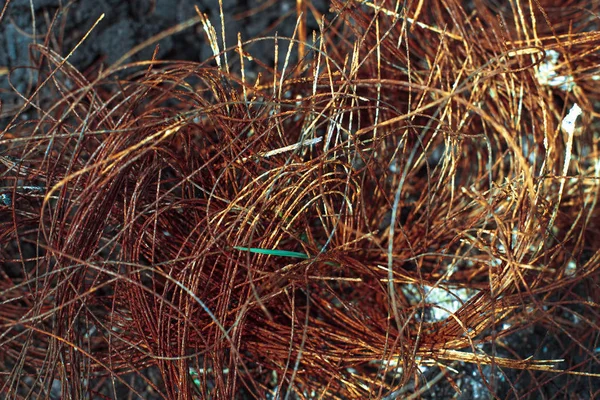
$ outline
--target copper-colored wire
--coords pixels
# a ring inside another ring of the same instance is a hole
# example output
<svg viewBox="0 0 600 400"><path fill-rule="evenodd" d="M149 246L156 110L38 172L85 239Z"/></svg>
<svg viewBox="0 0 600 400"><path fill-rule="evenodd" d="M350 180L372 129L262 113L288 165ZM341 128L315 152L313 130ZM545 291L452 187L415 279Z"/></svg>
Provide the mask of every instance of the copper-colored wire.
<svg viewBox="0 0 600 400"><path fill-rule="evenodd" d="M259 63L244 49L253 39L224 50L201 14L215 57L201 64L153 60L110 67L83 75L53 50L37 44L42 59L40 85L20 112L0 136L0 259L0 390L19 398L48 398L57 380L63 397L116 396L118 386L143 399L147 389L160 398L389 398L394 395L425 396L444 382L458 391L467 371L476 371L486 389L499 396L499 377L509 382L506 396L520 398L552 388L557 394L577 385L593 396L591 381L598 379L598 245L600 218L597 203L600 161L597 146L597 55L600 38L589 30L595 10L569 1L569 21L558 19L558 9L537 1L510 8L488 1L475 1L470 12L453 0L415 1L400 11L395 2L330 1L335 15L311 45L300 27L299 64L288 61L285 69ZM259 80L214 65L223 52L263 69ZM544 342L516 347L533 329L544 329ZM582 109L572 132L565 128L564 119L576 102ZM429 386L419 367L441 368ZM573 85L547 84L566 76Z"/></svg>

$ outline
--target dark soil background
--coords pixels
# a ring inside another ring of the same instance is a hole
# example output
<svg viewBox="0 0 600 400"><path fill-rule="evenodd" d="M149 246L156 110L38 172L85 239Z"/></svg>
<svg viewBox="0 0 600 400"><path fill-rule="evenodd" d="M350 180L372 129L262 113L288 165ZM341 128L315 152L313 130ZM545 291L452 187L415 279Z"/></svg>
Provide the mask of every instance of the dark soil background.
<svg viewBox="0 0 600 400"><path fill-rule="evenodd" d="M51 25L54 38L47 45L63 56L68 55L103 13L105 17L91 32L87 38L67 60L81 72L100 63L110 66L135 46L164 31L197 16L195 6L208 15L219 35L221 31L218 0L77 0L73 1L57 0L12 0L9 5L5 18L0 24L0 69L11 70L10 79L6 73L0 74L0 96L4 118L10 114L9 110L23 102L10 89L11 85L21 93L27 94L35 77L34 69L27 68L38 55L29 47L34 43L43 43ZM227 46L236 46L238 31L244 40L266 36L292 37L296 23L296 9L295 0L223 0ZM169 60L205 61L213 55L199 23L192 27L159 41L158 59ZM243 48L268 65L274 61L273 40L256 41ZM156 45L152 44L127 61L146 60L151 58ZM318 23L308 12L307 31L310 38L312 30L318 30ZM328 2L324 0L311 2L321 13L328 14ZM287 49L287 45L280 45L282 53ZM2 0L0 9L5 5ZM256 11L247 15L249 10Z"/></svg>

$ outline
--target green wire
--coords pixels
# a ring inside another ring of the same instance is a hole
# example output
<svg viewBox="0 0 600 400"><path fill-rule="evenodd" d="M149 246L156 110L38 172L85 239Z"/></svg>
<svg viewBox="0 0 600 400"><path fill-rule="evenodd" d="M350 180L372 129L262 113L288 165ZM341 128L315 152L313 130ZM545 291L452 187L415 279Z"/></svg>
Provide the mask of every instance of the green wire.
<svg viewBox="0 0 600 400"><path fill-rule="evenodd" d="M250 253L270 255L285 257L299 258L304 259L308 259L309 257L307 254L298 252L283 250L271 249L251 248L236 246L235 245L234 249L242 251L249 251Z"/></svg>

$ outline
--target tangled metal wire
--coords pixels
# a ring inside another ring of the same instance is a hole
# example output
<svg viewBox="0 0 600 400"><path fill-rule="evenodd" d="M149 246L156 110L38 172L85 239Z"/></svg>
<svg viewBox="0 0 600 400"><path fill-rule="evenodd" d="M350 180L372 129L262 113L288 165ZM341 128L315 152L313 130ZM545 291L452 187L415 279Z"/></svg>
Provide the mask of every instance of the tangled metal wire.
<svg viewBox="0 0 600 400"><path fill-rule="evenodd" d="M123 392L141 398L316 398L345 399L421 397L442 389L474 396L478 394L466 384L469 370L479 377L481 389L500 397L554 396L578 389L581 396L594 397L598 376L598 284L600 213L597 205L600 170L598 118L599 40L596 3L571 1L559 8L539 2L516 2L425 0L412 2L331 0L334 18L322 19L321 30L310 37L299 14L297 36L256 38L224 49L215 28L201 12L197 17L216 56L203 63L151 60L80 72L48 46L37 45L40 79L0 136L0 260L0 389L11 398L123 398ZM246 48L258 39L274 44L275 65L264 65ZM299 1L300 9L316 12L309 1Z"/></svg>

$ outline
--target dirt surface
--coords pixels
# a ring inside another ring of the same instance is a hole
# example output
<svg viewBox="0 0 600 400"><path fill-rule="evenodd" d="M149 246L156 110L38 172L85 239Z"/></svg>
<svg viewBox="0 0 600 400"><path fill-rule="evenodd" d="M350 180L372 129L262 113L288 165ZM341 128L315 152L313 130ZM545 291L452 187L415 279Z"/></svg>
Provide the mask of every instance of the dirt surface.
<svg viewBox="0 0 600 400"><path fill-rule="evenodd" d="M8 90L12 84L20 93L26 94L35 78L34 69L22 67L31 66L39 54L31 46L36 43L44 43L48 30L52 29L49 46L64 57L73 51L67 61L82 71L97 63L112 65L135 46L156 35L196 16L195 6L208 15L216 30L221 33L218 0L78 0L69 2L64 0L13 0L9 5L5 18L0 24L0 68L5 72L0 75L0 93L4 112L21 101L18 96ZM239 31L243 40L277 34L281 37L292 37L296 23L295 0L262 1L258 0L222 0L226 31L226 42L228 46L236 45ZM158 41L158 59L169 60L204 61L213 55L200 25L196 25ZM267 65L274 60L273 41L256 41L244 48ZM156 47L155 43L135 54L129 61L150 59ZM322 13L328 13L327 0L311 2ZM308 33L319 27L311 13L307 23ZM103 13L105 17L90 31L92 27ZM86 39L75 49L89 30L90 32ZM6 70L11 70L10 81Z"/></svg>

